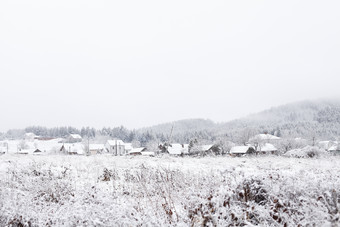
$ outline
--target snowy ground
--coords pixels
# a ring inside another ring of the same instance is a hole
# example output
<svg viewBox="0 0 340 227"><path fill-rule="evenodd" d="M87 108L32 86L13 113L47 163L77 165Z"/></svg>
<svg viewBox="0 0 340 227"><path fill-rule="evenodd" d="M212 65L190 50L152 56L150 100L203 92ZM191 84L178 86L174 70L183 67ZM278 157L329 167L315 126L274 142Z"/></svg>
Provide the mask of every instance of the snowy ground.
<svg viewBox="0 0 340 227"><path fill-rule="evenodd" d="M188 226L215 225L222 226L246 224L250 225L291 226L313 224L320 226L339 223L340 209L340 156L301 159L275 156L249 157L235 158L231 157L179 158L166 156L160 157L116 157L108 155L87 156L65 156L59 155L47 156L19 155L7 154L0 156L0 226L8 226L20 223L35 226L136 226L140 225L151 226Z"/></svg>

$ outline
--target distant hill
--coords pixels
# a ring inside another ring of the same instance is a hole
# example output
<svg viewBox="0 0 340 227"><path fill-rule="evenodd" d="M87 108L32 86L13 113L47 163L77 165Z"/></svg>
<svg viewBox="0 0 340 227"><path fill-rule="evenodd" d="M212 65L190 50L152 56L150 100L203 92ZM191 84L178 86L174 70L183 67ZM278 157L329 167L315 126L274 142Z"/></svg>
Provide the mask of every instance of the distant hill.
<svg viewBox="0 0 340 227"><path fill-rule="evenodd" d="M308 137L315 136L321 139L339 139L340 135L340 99L328 99L326 100L302 101L271 108L267 110L239 119L222 124L219 127L219 131L222 132L236 133L245 128L251 128L260 132L267 131L272 134L277 133L281 136L296 137Z"/></svg>
<svg viewBox="0 0 340 227"><path fill-rule="evenodd" d="M326 100L304 101L298 102L284 105L277 107L272 108L259 113L250 115L244 120L248 122L265 123L265 122L272 123L280 124L284 123L311 122L316 122L320 123L325 122L340 122L340 111L339 113L340 105L340 100Z"/></svg>
<svg viewBox="0 0 340 227"><path fill-rule="evenodd" d="M136 141L140 141L143 146L150 141L157 142L168 141L173 127L171 141L186 143L195 139L208 142L229 140L239 143L244 142L245 135L249 136L254 134L266 132L277 136L294 138L301 137L308 139L313 138L319 140L340 140L340 99L328 99L322 100L302 101L274 107L264 111L231 121L223 123L216 123L208 119L188 119L171 122L143 128L136 130L129 130L123 127L105 128L98 130L87 127L80 130L72 127L61 127L49 128L37 126L29 127L22 130L9 130L8 132L0 134L0 139L9 138L22 138L25 132L32 132L39 136L59 137L63 137L71 133L78 133L85 137L94 135L122 139L127 142Z"/></svg>
<svg viewBox="0 0 340 227"><path fill-rule="evenodd" d="M215 128L217 124L212 121L213 120L205 119L184 119L186 120L182 120L171 122L165 123L149 127L147 127L137 130L141 132L150 131L151 131L155 133L170 134L173 126L173 134L174 134L199 131L206 130L211 130Z"/></svg>
<svg viewBox="0 0 340 227"><path fill-rule="evenodd" d="M316 137L319 139L340 139L340 99L328 99L324 100L302 101L271 108L255 114L252 114L246 117L223 123L216 123L210 120L204 119L188 119L167 123L145 128L138 130L141 132L149 131L166 135L170 134L172 126L174 126L173 135L176 139L183 138L197 137L208 138L214 138L222 136L230 136L234 141L245 129L250 129L255 133L259 133L266 132L280 136L289 137L305 137L303 138Z"/></svg>

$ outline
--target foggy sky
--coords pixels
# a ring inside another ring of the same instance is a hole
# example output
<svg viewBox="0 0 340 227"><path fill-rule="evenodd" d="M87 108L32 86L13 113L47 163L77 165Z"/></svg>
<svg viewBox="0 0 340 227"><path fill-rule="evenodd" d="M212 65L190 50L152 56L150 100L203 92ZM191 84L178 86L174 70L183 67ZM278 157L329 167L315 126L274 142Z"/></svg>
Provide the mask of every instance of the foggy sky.
<svg viewBox="0 0 340 227"><path fill-rule="evenodd" d="M218 122L231 120L275 106L299 100L340 96L340 1L197 1L111 1L63 0L53 1L1 0L0 5L0 131L34 125L50 126L91 126L99 128L124 125L131 129L186 118L208 118Z"/></svg>

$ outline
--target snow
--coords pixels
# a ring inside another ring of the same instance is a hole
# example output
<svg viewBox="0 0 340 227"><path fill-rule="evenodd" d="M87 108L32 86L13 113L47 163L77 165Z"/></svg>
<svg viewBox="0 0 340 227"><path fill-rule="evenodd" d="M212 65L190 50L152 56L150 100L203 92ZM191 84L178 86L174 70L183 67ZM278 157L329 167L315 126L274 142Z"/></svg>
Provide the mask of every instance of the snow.
<svg viewBox="0 0 340 227"><path fill-rule="evenodd" d="M81 155L85 154L85 149L83 144L79 143L65 143L64 146L67 152L69 153Z"/></svg>
<svg viewBox="0 0 340 227"><path fill-rule="evenodd" d="M281 138L273 135L267 134L259 134L255 136L250 139L251 140L278 140Z"/></svg>
<svg viewBox="0 0 340 227"><path fill-rule="evenodd" d="M277 151L277 149L274 145L269 143L265 143L264 145L260 145L257 147L257 151L266 152Z"/></svg>
<svg viewBox="0 0 340 227"><path fill-rule="evenodd" d="M155 152L148 151L144 151L140 153L144 156L153 156L151 157L155 156Z"/></svg>
<svg viewBox="0 0 340 227"><path fill-rule="evenodd" d="M269 155L258 157L210 157L200 158L164 156L159 157L98 155L94 156L73 156L55 155L41 156L10 154L0 155L0 226L7 226L11 223L26 223L31 222L31 226L62 226L242 226L246 225L251 226L323 226L328 225L337 226L339 215L340 188L340 156L321 156L317 158L299 158Z"/></svg>
<svg viewBox="0 0 340 227"><path fill-rule="evenodd" d="M20 150L16 153L21 154L33 154L34 150L35 149L23 149L21 150Z"/></svg>
<svg viewBox="0 0 340 227"><path fill-rule="evenodd" d="M336 151L340 150L339 145L340 144L336 141L322 141L318 142L318 147L320 147L320 148L325 150L328 151L333 152L331 151Z"/></svg>
<svg viewBox="0 0 340 227"><path fill-rule="evenodd" d="M213 144L209 144L211 145L201 145L201 150L203 151L207 151L213 147Z"/></svg>
<svg viewBox="0 0 340 227"><path fill-rule="evenodd" d="M33 133L25 133L25 139L30 139L32 140L37 136Z"/></svg>
<svg viewBox="0 0 340 227"><path fill-rule="evenodd" d="M111 146L121 145L125 145L125 143L121 140L108 140L107 143L108 144Z"/></svg>
<svg viewBox="0 0 340 227"><path fill-rule="evenodd" d="M7 149L7 147L5 146L0 146L0 153L6 153Z"/></svg>
<svg viewBox="0 0 340 227"><path fill-rule="evenodd" d="M306 147L299 149L294 149L286 152L285 155L286 156L301 158L313 157L316 156L325 155L327 152L324 150L317 147L310 146L306 146Z"/></svg>
<svg viewBox="0 0 340 227"><path fill-rule="evenodd" d="M133 148L132 144L130 143L125 143L125 150L128 151L132 150Z"/></svg>
<svg viewBox="0 0 340 227"><path fill-rule="evenodd" d="M89 144L89 149L92 150L101 150L105 149L105 145L103 144Z"/></svg>
<svg viewBox="0 0 340 227"><path fill-rule="evenodd" d="M176 143L169 145L167 149L169 153L169 154L173 155L177 155L186 154L189 152L188 149L188 145L186 144L174 144Z"/></svg>
<svg viewBox="0 0 340 227"><path fill-rule="evenodd" d="M231 154L246 154L250 147L251 146L235 146L231 148L230 153Z"/></svg>
<svg viewBox="0 0 340 227"><path fill-rule="evenodd" d="M35 147L44 152L53 152L61 149L62 143L61 144L62 139L53 139L51 140L44 141L34 140L36 141L32 144L37 146Z"/></svg>
<svg viewBox="0 0 340 227"><path fill-rule="evenodd" d="M70 134L70 137L74 139L82 139L81 135L77 134Z"/></svg>
<svg viewBox="0 0 340 227"><path fill-rule="evenodd" d="M134 148L128 152L129 154L136 153L140 153L146 148L143 147L139 147L141 148Z"/></svg>
<svg viewBox="0 0 340 227"><path fill-rule="evenodd" d="M333 151L339 151L340 149L339 145L337 144L335 144L329 148L328 151L332 152Z"/></svg>
<svg viewBox="0 0 340 227"><path fill-rule="evenodd" d="M2 141L2 144L8 144L8 153L17 153L20 149L20 143L24 143L26 147L23 149L30 149L34 150L38 149L42 151L43 152L51 153L55 153L60 150L61 146L62 148L62 143L59 142L63 140L59 138L60 139L44 140L36 140L38 139L30 140L10 140ZM3 150L7 152L7 147L4 147L0 149Z"/></svg>

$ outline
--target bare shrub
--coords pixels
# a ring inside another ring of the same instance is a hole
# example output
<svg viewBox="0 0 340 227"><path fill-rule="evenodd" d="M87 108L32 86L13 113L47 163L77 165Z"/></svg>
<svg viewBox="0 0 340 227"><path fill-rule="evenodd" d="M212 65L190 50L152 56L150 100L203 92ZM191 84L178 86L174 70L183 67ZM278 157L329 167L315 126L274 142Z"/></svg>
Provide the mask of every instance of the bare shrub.
<svg viewBox="0 0 340 227"><path fill-rule="evenodd" d="M237 191L238 191L237 198L238 200L246 203L252 201L260 205L265 205L268 197L267 192L263 185L262 181L258 179L246 179L238 186Z"/></svg>
<svg viewBox="0 0 340 227"><path fill-rule="evenodd" d="M104 168L103 173L99 178L100 181L104 181L117 180L118 176L117 172L115 170L111 170L106 168Z"/></svg>

